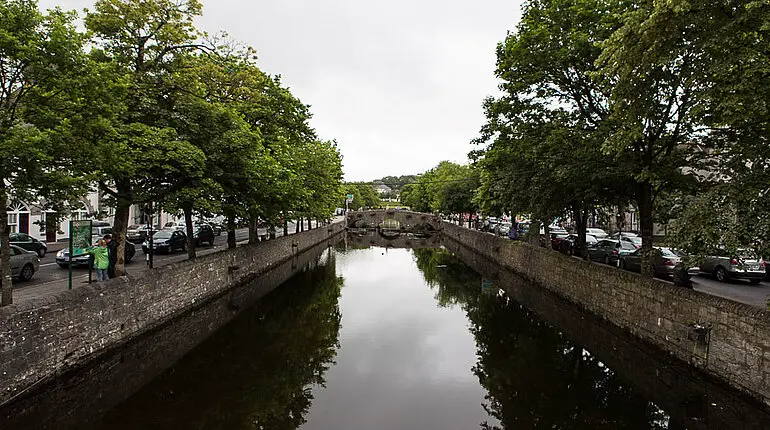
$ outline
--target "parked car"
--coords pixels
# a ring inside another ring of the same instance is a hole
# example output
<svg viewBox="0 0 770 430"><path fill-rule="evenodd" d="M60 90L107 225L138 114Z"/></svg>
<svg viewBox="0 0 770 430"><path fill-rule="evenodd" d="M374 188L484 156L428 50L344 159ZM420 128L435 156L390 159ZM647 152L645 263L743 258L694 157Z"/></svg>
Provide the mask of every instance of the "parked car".
<svg viewBox="0 0 770 430"><path fill-rule="evenodd" d="M109 234L111 235L113 231L111 225L110 227L109 224L105 226L92 226L92 234L94 237L98 237L100 239L104 237L105 235Z"/></svg>
<svg viewBox="0 0 770 430"><path fill-rule="evenodd" d="M155 252L163 252L170 253L175 250L186 251L187 241L187 235L181 230L162 230L153 234L152 247ZM149 253L150 244L148 239L143 243L142 248L145 254Z"/></svg>
<svg viewBox="0 0 770 430"><path fill-rule="evenodd" d="M653 262L655 276L664 276L666 277L673 276L674 268L682 261L682 254L666 247L653 247L653 251L655 255ZM642 258L642 250L639 249L627 255L621 256L620 261L620 266L628 271L641 272ZM691 268L687 270L690 275L694 275L699 273L699 268Z"/></svg>
<svg viewBox="0 0 770 430"><path fill-rule="evenodd" d="M561 242L562 242L570 235L566 234L552 233L551 236L551 248L554 250L559 250Z"/></svg>
<svg viewBox="0 0 770 430"><path fill-rule="evenodd" d="M567 235L569 234L566 229L563 228L555 225L551 225L550 227L549 225L549 234ZM541 236L545 234L545 230L541 225L540 230L540 234Z"/></svg>
<svg viewBox="0 0 770 430"><path fill-rule="evenodd" d="M186 229L186 225L184 222L180 221L177 221L173 222L168 222L164 225L163 230L178 230L185 231Z"/></svg>
<svg viewBox="0 0 770 430"><path fill-rule="evenodd" d="M193 237L195 241L197 246L201 246L203 243L207 243L212 246L214 241L215 236L213 228L207 224L193 224Z"/></svg>
<svg viewBox="0 0 770 430"><path fill-rule="evenodd" d="M625 232L616 232L609 236L609 238L617 240L619 236L624 237L639 237L638 233L627 231L629 232L623 231Z"/></svg>
<svg viewBox="0 0 770 430"><path fill-rule="evenodd" d="M606 232L605 230L598 228L587 228L585 233L589 234L597 239L603 239L608 237L609 236Z"/></svg>
<svg viewBox="0 0 770 430"><path fill-rule="evenodd" d="M642 246L642 238L637 236L622 236L620 240L624 242L627 242L632 244L636 249L640 249Z"/></svg>
<svg viewBox="0 0 770 430"><path fill-rule="evenodd" d="M213 231L216 236L220 236L224 229L224 226L220 223L219 223L211 221L207 222L201 222L209 225L212 227Z"/></svg>
<svg viewBox="0 0 770 430"><path fill-rule="evenodd" d="M578 234L570 234L560 242L559 246L558 251L564 254L571 255L576 255L575 248L577 244ZM597 238L590 234L586 234L586 243L587 247L594 245L598 242Z"/></svg>
<svg viewBox="0 0 770 430"><path fill-rule="evenodd" d="M724 282L730 279L747 279L753 284L759 284L766 276L766 264L764 260L753 251L746 249L738 250L738 255L732 257L714 256L706 257L700 265L701 272L715 275L717 280Z"/></svg>
<svg viewBox="0 0 770 430"><path fill-rule="evenodd" d="M29 251L14 245L10 245L10 260L12 277L22 281L26 281L30 279L39 268L40 262L37 252Z"/></svg>
<svg viewBox="0 0 770 430"><path fill-rule="evenodd" d="M630 242L626 242L608 239L599 240L599 241L587 249L590 260L595 261L600 261L606 264L616 264L620 257L634 252L636 249Z"/></svg>
<svg viewBox="0 0 770 430"><path fill-rule="evenodd" d="M128 241L134 243L141 243L145 241L149 233L151 227L148 225L130 225L127 230L126 236Z"/></svg>
<svg viewBox="0 0 770 430"><path fill-rule="evenodd" d="M10 244L28 251L34 252L41 258L45 257L47 250L47 245L41 241L24 233L10 233Z"/></svg>
<svg viewBox="0 0 770 430"><path fill-rule="evenodd" d="M92 261L92 256L88 254L73 255L72 262L73 267L88 267ZM69 248L65 248L56 253L56 263L62 268L68 268L69 256ZM133 259L136 253L136 248L134 244L126 240L125 245L124 260L126 264L130 263ZM93 235L92 239L92 243L96 243L102 236Z"/></svg>

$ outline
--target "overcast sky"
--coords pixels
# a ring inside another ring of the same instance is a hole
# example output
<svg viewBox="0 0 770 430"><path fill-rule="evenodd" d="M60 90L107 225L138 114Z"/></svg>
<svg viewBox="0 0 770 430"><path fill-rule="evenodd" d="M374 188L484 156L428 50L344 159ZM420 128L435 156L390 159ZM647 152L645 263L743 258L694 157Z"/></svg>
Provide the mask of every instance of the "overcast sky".
<svg viewBox="0 0 770 430"><path fill-rule="evenodd" d="M204 0L204 13L198 28L213 33L225 29L232 37L257 48L261 68L268 73L281 75L294 94L311 107L314 117L311 124L323 139L336 139L343 155L346 180L372 180L383 176L420 173L445 160L465 163L472 147L468 142L476 136L484 120L481 104L484 97L495 94L497 83L494 77L495 47L516 24L520 16L520 0L410 0L371 1L363 0ZM92 6L93 0L39 0L41 8L57 7L80 10Z"/></svg>

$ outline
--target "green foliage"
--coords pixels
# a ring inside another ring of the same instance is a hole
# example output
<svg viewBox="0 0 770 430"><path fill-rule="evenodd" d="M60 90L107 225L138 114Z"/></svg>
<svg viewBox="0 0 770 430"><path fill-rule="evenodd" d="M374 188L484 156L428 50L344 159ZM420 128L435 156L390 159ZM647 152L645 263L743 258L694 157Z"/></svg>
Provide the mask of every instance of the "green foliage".
<svg viewBox="0 0 770 430"><path fill-rule="evenodd" d="M525 5L520 25L497 48L501 96L484 102L487 120L476 142L486 146L470 155L481 172L477 200L484 212L524 212L542 220L569 213L580 227L589 211L603 207L633 204L639 212L644 252L652 248L653 221L666 222L674 218L671 239L697 254L739 242L766 249L768 225L767 208L770 151L766 141L770 123L763 95L770 72L765 60L770 7L757 3L741 3L729 6L712 2L605 2L593 0L532 0ZM650 259L646 259L644 274L651 274Z"/></svg>
<svg viewBox="0 0 770 430"><path fill-rule="evenodd" d="M77 81L85 70L85 57L82 50L85 39L73 26L74 15L56 9L42 15L34 1L15 0L0 3L0 267L2 286L0 305L11 304L11 276L6 207L9 202L16 200L40 200L49 207L64 211L61 203L83 192L87 183L74 172L74 163L83 150L81 143L70 139L71 130L68 118L77 113L82 106Z"/></svg>
<svg viewBox="0 0 770 430"><path fill-rule="evenodd" d="M343 194L340 198L342 206L340 207L344 207L344 200L348 194L353 194L353 201L347 206L352 210L357 210L361 208L378 208L380 205L380 197L371 184L358 182L351 183L346 183L343 187Z"/></svg>
<svg viewBox="0 0 770 430"><path fill-rule="evenodd" d="M253 49L222 38L210 38L196 29L194 22L203 10L199 0L153 0L138 2L99 0L84 18L90 41L72 25L77 14L54 10L42 15L34 1L17 0L0 4L0 181L0 201L21 200L40 201L62 214L85 193L88 185L96 184L116 209L113 228L119 243L116 273L123 274L122 257L130 205L156 203L154 207L185 214L187 219L223 214L229 219L264 220L275 227L281 218L292 215L327 220L339 204L342 172L341 156L335 142L320 140L309 125L310 111L279 80L259 70ZM7 218L2 204L0 237L4 237L4 273L8 273ZM10 288L3 290L3 304L10 302Z"/></svg>
<svg viewBox="0 0 770 430"><path fill-rule="evenodd" d="M476 143L486 146L470 155L480 171L481 184L475 197L484 212L496 215L505 212L527 214L534 219L546 221L568 213L577 222L579 233L584 234L588 212L599 206L620 202L629 198L629 181L622 166L602 149L607 135L607 120L610 114L609 92L595 76L597 69L594 64L602 52L599 42L607 39L620 24L620 3L589 0L540 0L527 3L520 24L497 48L497 76L502 82L503 96L486 100L484 104L487 120Z"/></svg>
<svg viewBox="0 0 770 430"><path fill-rule="evenodd" d="M474 198L479 181L478 172L470 167L456 164L448 161L441 161L436 167L421 175L416 183L407 185L402 189L401 200L404 204L410 206L413 210L421 212L439 212L447 214L472 213L478 211Z"/></svg>

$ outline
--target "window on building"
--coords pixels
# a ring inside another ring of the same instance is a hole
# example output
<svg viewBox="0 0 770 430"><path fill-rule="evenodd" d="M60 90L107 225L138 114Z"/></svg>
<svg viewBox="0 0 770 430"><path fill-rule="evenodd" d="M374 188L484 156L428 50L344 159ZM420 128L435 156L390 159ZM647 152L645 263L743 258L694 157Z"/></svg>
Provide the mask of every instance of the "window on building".
<svg viewBox="0 0 770 430"><path fill-rule="evenodd" d="M9 214L8 215L8 223L9 231L10 233L14 233L18 232L18 214L16 213L11 213Z"/></svg>

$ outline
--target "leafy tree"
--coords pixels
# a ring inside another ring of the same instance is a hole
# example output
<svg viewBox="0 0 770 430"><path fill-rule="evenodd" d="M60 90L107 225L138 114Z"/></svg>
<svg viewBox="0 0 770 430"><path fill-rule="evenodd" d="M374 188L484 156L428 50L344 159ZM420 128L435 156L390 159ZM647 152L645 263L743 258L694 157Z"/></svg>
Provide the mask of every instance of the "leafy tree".
<svg viewBox="0 0 770 430"><path fill-rule="evenodd" d="M675 45L676 52L691 51L692 67L702 70L706 85L700 86L694 109L697 116L708 128L705 138L709 143L707 162L700 174L700 190L675 197L674 218L668 240L696 255L706 255L725 252L733 254L739 246L753 246L766 256L770 253L770 187L770 146L767 141L770 131L770 111L767 107L768 90L766 83L770 75L766 62L770 23L770 6L757 2L732 2L728 3L703 1L677 2L655 5L654 16L644 21L650 32L658 32L686 28L687 45Z"/></svg>
<svg viewBox="0 0 770 430"><path fill-rule="evenodd" d="M355 210L361 208L375 208L380 206L380 199L378 194L370 184L359 182L354 182L352 183L348 183L343 186L344 194L340 196L341 203L344 204L344 200L347 194L353 194L353 201L348 205L351 210Z"/></svg>
<svg viewBox="0 0 770 430"><path fill-rule="evenodd" d="M470 153L482 172L477 201L489 213L507 212L528 214L547 226L553 218L570 213L577 226L581 248L585 243L585 232L589 212L598 205L611 203L623 198L626 182L622 168L613 159L602 152L609 114L609 91L594 77L597 71L595 63L602 51L600 43L608 38L620 25L620 13L624 10L621 2L606 2L591 0L537 0L526 3L520 25L497 48L498 63L496 73L501 82L502 96L485 100L487 121L475 143L488 145L481 150Z"/></svg>
<svg viewBox="0 0 770 430"><path fill-rule="evenodd" d="M693 173L700 169L700 163L705 153L706 142L702 137L706 130L699 114L702 100L698 95L708 87L708 77L697 59L702 55L692 41L693 33L698 31L690 22L666 20L665 8L654 2L643 2L626 10L623 16L623 24L603 45L603 50L598 62L601 67L599 76L606 87L611 89L610 112L611 129L603 148L613 155L633 179L631 194L639 209L643 253L650 257L656 200L662 193L687 187L695 179ZM652 258L644 258L641 273L651 277L653 272Z"/></svg>
<svg viewBox="0 0 770 430"><path fill-rule="evenodd" d="M54 203L71 199L84 189L85 183L74 175L74 160L81 149L80 142L70 138L70 124L66 118L75 115L82 107L83 74L87 66L82 50L85 39L73 26L74 14L55 9L44 14L39 11L35 1L23 0L13 0L0 3L0 282L0 305L12 304L9 234L7 206L13 200L46 200Z"/></svg>
<svg viewBox="0 0 770 430"><path fill-rule="evenodd" d="M113 118L109 131L101 141L94 173L99 179L100 188L113 198L116 210L113 228L118 243L116 272L119 276L125 273L123 257L130 205L160 199L184 187L184 182L175 179L201 170L205 160L203 152L182 138L169 122L177 99L179 74L184 73L184 62L180 60L184 55L203 46L195 42L198 35L193 22L194 18L201 13L201 4L195 0L178 1L166 0L154 0L139 2L128 2L120 0L99 0L85 18L86 26L95 36L95 44L102 54L104 61L115 68L115 76L105 76L106 83L112 82L125 101L125 110Z"/></svg>
<svg viewBox="0 0 770 430"><path fill-rule="evenodd" d="M434 168L420 176L416 183L404 187L402 194L402 201L416 211L423 212L440 212L446 214L475 213L477 208L474 198L479 180L477 171L468 166L459 165L448 161L443 161Z"/></svg>

